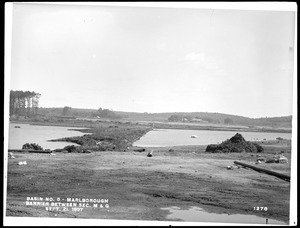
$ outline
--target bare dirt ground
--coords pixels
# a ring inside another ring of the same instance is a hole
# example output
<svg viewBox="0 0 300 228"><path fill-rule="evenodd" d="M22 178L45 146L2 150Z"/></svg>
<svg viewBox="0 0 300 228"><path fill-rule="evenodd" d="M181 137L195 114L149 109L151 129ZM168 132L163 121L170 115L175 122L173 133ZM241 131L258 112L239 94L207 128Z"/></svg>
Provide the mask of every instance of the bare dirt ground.
<svg viewBox="0 0 300 228"><path fill-rule="evenodd" d="M173 147L174 151L169 151L170 147L166 148L147 148L145 152L135 152L132 147L129 151L123 152L109 151L86 154L74 153L56 153L55 157L48 154L20 153L15 153L15 159L8 159L7 206L6 215L21 217L51 217L74 218L120 219L133 220L155 220L166 221L167 211L160 208L174 206L185 208L192 206L198 206L209 212L233 214L247 214L288 222L289 218L289 211L290 183L276 177L245 168L235 168L229 171L226 166L233 165L234 160L254 165L258 154L250 153L241 153L219 154L205 153L205 146L185 146L183 147ZM85 198L108 199L109 208L99 208L88 207L76 212L71 208L67 211L46 210L44 206L25 205L26 197L49 197L65 199L70 198ZM290 141L274 141L261 144L266 150L260 155L271 158L276 152L285 151L284 155L291 161L291 150ZM290 164L263 163L256 166L290 175ZM255 211L253 207L267 207L268 211ZM147 157L147 152L153 149L153 157ZM27 161L27 165L18 165L18 161Z"/></svg>

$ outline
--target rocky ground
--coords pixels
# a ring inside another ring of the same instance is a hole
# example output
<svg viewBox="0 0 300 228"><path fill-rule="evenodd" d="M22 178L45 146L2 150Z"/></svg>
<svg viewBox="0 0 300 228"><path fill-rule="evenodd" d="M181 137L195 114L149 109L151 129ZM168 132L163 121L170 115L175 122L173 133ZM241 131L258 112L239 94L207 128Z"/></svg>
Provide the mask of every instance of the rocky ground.
<svg viewBox="0 0 300 228"><path fill-rule="evenodd" d="M264 148L263 153L205 153L205 146L191 146L155 148L147 148L142 152L138 152L131 148L126 151L100 151L86 154L76 153L54 153L56 155L28 153L14 153L15 159L8 159L6 215L10 217L50 217L73 218L119 219L134 220L152 220L165 221L169 212L160 208L175 206L182 208L193 206L201 207L208 212L234 214L244 214L279 220L287 223L289 219L290 182L246 168L239 168L233 165L234 161L240 161L285 174L290 175L290 163L267 163L255 164L258 156L271 157L282 151L290 162L291 156L291 148L290 141L282 140L260 143ZM43 202L47 196L56 199L79 198L108 199L108 209L103 203L103 208L83 207L77 211L78 205L74 207L67 207L68 210L46 210L45 206L26 205L27 197L43 197ZM256 211L253 207L268 207L267 211ZM26 161L28 165L18 165L18 161ZM153 150L153 157L147 157L148 152ZM233 169L227 169L227 166L233 166Z"/></svg>

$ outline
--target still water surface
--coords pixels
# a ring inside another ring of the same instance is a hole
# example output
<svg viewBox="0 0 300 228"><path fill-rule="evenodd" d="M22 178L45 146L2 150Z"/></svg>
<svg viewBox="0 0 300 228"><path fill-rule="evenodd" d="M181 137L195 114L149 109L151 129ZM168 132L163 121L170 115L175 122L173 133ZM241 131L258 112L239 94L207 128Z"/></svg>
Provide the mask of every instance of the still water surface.
<svg viewBox="0 0 300 228"><path fill-rule="evenodd" d="M65 137L80 136L87 134L77 131L71 131L67 129L84 129L79 127L71 127L49 126L43 126L24 124L14 123L10 123L9 126L8 149L22 149L22 146L27 143L35 143L41 146L45 149L53 149L62 148L68 145L78 145L74 143L64 142L50 142L46 140L48 140L61 138ZM15 128L15 126L19 126L21 128Z"/></svg>
<svg viewBox="0 0 300 228"><path fill-rule="evenodd" d="M179 219L183 221L190 222L198 222L221 223L231 223L254 224L266 224L266 219L268 219L267 224L272 224L285 225L287 224L281 221L272 219L260 217L254 215L234 214L230 214L230 215L223 213L224 214L209 213L203 210L202 208L198 207L192 207L188 209L184 210L178 207L169 207L167 208L160 208L163 210L169 210L170 214L167 217L167 219Z"/></svg>
<svg viewBox="0 0 300 228"><path fill-rule="evenodd" d="M132 145L137 146L151 147L168 146L193 145L204 145L211 144L220 143L234 136L238 132L232 131L224 131L202 130L190 130L168 129L156 129L149 132L139 140ZM251 141L272 140L276 140L277 137L281 137L285 139L291 139L292 133L280 133L258 132L239 132L247 141ZM191 135L196 135L196 138L192 138Z"/></svg>

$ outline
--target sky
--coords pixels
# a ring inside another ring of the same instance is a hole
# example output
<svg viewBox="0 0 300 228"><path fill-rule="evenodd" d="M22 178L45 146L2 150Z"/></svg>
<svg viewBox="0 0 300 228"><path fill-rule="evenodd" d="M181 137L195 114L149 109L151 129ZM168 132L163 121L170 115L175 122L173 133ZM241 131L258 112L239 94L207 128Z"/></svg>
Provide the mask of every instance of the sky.
<svg viewBox="0 0 300 228"><path fill-rule="evenodd" d="M166 112L216 112L256 118L263 117L285 116L292 114L293 81L293 66L295 26L295 12L288 11L239 10L136 7L72 5L13 3L10 90L34 91L40 93L40 107L64 107L97 109L101 107L117 111L147 112L151 113Z"/></svg>

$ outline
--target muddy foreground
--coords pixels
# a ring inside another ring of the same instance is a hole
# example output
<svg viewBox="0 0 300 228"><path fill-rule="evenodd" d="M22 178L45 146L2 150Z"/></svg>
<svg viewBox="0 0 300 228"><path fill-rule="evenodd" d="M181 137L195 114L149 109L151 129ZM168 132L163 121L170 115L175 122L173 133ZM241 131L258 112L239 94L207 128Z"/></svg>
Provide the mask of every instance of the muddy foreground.
<svg viewBox="0 0 300 228"><path fill-rule="evenodd" d="M195 146L173 147L174 151L169 151L170 147L162 148L148 148L143 152L137 152L132 148L125 152L108 151L85 154L75 153L55 153L55 156L47 154L21 153L14 153L16 159L8 159L7 204L6 215L16 217L50 217L73 218L119 219L134 220L151 220L168 221L167 216L169 212L160 208L176 206L182 208L193 206L201 207L208 212L219 213L256 215L264 218L275 219L288 223L289 213L290 182L262 173L250 169L240 168L227 169L227 166L232 166L234 161L238 161L254 165L258 154L267 157L271 157L277 152L283 151L290 162L291 156L291 150L290 141L274 141L261 144L266 150L262 153L241 153L219 154L205 153L205 146ZM27 197L38 197L31 202L45 202L45 197L51 197L56 201L58 196L62 202L66 202L67 198L82 199L107 199L108 203L103 201L102 208L85 207L77 210L79 203L75 206L57 210L53 207L47 210L45 206L26 205ZM257 166L285 174L290 175L290 164L262 163ZM267 211L256 211L253 207L267 207ZM147 157L147 153L153 149L153 157ZM18 161L27 161L27 165L18 165Z"/></svg>

